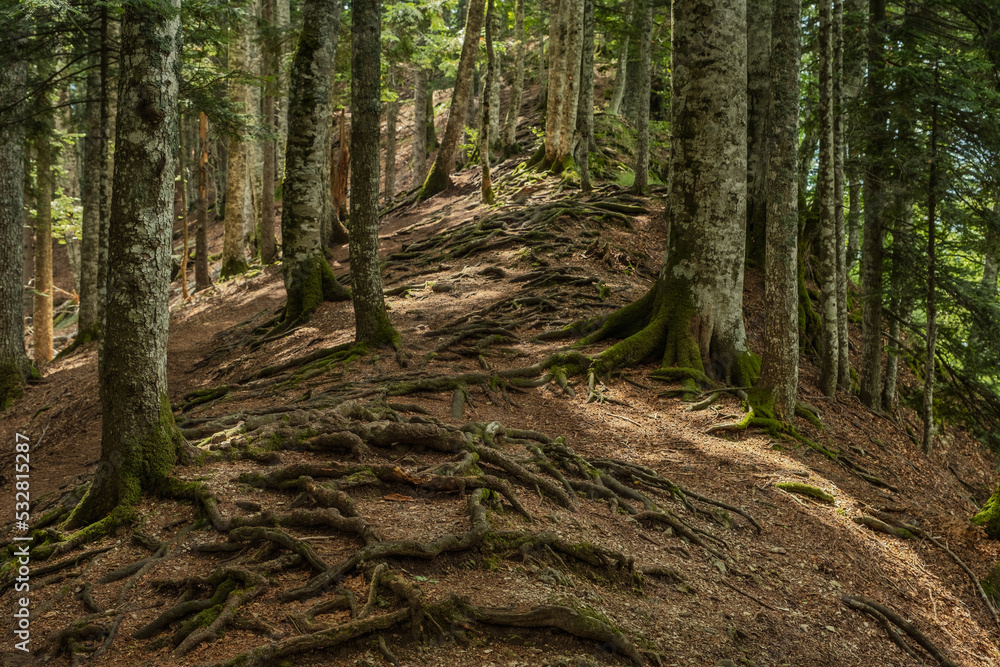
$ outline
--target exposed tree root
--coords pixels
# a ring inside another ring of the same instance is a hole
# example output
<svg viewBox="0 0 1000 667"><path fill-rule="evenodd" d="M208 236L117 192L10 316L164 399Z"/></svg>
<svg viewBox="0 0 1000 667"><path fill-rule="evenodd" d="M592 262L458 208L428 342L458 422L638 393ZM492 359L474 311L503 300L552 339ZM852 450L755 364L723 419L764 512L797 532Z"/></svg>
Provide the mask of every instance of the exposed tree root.
<svg viewBox="0 0 1000 667"><path fill-rule="evenodd" d="M887 622L890 622L901 630L923 648L940 665L946 667L958 667L956 663L947 656L917 628L891 609L872 600L860 597L848 596L842 596L842 602L851 608L865 613L880 622L886 630L891 640L912 657L919 660L916 653L895 631Z"/></svg>

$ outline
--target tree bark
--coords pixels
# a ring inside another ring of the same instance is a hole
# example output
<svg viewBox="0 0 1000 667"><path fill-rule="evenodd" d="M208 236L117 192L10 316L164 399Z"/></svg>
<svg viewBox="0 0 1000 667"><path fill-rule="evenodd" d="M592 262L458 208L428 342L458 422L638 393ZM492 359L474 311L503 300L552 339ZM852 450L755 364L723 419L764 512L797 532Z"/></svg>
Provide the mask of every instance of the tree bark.
<svg viewBox="0 0 1000 667"><path fill-rule="evenodd" d="M267 81L262 106L264 130L267 135L263 142L262 163L261 223L258 247L262 264L266 266L276 261L275 216L276 161L275 141L271 136L277 127L275 115L275 83ZM263 50L262 75L267 78L279 76L280 64L280 46L272 39L266 39ZM263 0L262 17L265 28L274 29L275 0Z"/></svg>
<svg viewBox="0 0 1000 667"><path fill-rule="evenodd" d="M350 295L338 282L324 255L321 234L322 217L324 213L323 196L324 163L327 159L328 119L331 113L329 91L336 47L334 35L338 28L339 8L327 0L307 0L303 8L303 26L291 71L288 138L282 219L282 261L286 294L286 304L276 333L305 322L323 301L348 299Z"/></svg>
<svg viewBox="0 0 1000 667"><path fill-rule="evenodd" d="M493 107L493 97L491 92L497 79L496 58L493 41L495 21L495 13L494 0L488 0L486 20L487 73L483 100L484 101L480 126L479 147L481 170L481 198L483 203L492 205L495 201L490 175L490 146L492 142L491 111Z"/></svg>
<svg viewBox="0 0 1000 667"><path fill-rule="evenodd" d="M494 57L493 72L492 77L488 74L485 88L484 97L489 96L489 111L483 118L488 118L489 140L490 147L499 152L502 148L500 130L500 94L502 70L500 59ZM486 18L487 30L491 30L493 39L497 39L500 34L500 14L494 10L492 19Z"/></svg>
<svg viewBox="0 0 1000 667"><path fill-rule="evenodd" d="M771 405L775 419L790 423L794 414L797 390L799 333L797 282L797 249L798 227L797 156L799 109L800 17L801 3L797 0L776 0L774 8L770 74L769 117L773 120L768 135L765 202L767 201L765 271L765 301L769 306L766 312L761 374L751 393L751 400L757 409L766 413Z"/></svg>
<svg viewBox="0 0 1000 667"><path fill-rule="evenodd" d="M100 462L90 489L70 519L71 527L107 518L112 527L129 518L143 491L155 490L167 479L182 441L174 421L167 396L166 351L169 323L168 307L172 232L173 160L177 128L179 17L179 0L169 0L161 5L127 5L122 20L119 91L121 110L117 118L117 153L109 239L109 276L106 331L103 338L104 356L99 373L102 414L102 441Z"/></svg>
<svg viewBox="0 0 1000 667"><path fill-rule="evenodd" d="M33 374L33 369L25 350L24 337L24 292L23 288L24 252L23 228L24 224L24 128L21 122L9 122L20 115L23 105L19 104L26 92L27 63L21 56L20 36L16 32L8 35L12 45L9 58L0 69L0 411L4 410L15 400L21 397L25 380Z"/></svg>
<svg viewBox="0 0 1000 667"><path fill-rule="evenodd" d="M923 399L923 435L922 442L924 454L929 456L933 448L934 424L934 410L933 399L935 375L935 360L937 329L936 310L936 215L938 180L938 165L937 154L938 128L937 105L935 101L931 110L931 125L927 215L928 219L928 270L926 299L927 329L924 394Z"/></svg>
<svg viewBox="0 0 1000 667"><path fill-rule="evenodd" d="M37 174L34 263L34 293L32 319L33 331L34 361L39 370L53 357L53 278L52 251L52 212L51 203L54 195L53 150L51 143L51 115L46 120L47 129L36 141L36 168Z"/></svg>
<svg viewBox="0 0 1000 667"><path fill-rule="evenodd" d="M769 140L768 133L768 114L769 104L771 35L774 0L749 0L747 9L748 29L748 101L747 218L748 244L747 257L759 266L764 265L766 236L765 231L768 210L766 196L767 148Z"/></svg>
<svg viewBox="0 0 1000 667"><path fill-rule="evenodd" d="M484 16L485 4L484 0L470 0L465 26L465 34L453 92L448 122L441 145L430 172L420 190L418 199L423 200L444 190L451 185L450 175L454 167L455 154L464 129L465 113L472 95L473 73Z"/></svg>
<svg viewBox="0 0 1000 667"><path fill-rule="evenodd" d="M843 75L844 71L843 4L842 0L833 0L833 92L832 104L834 113L834 222L836 231L837 269L837 281L838 363L838 386L846 392L851 389L850 378L847 290L847 255L844 204L846 145L843 103L844 96Z"/></svg>
<svg viewBox="0 0 1000 667"><path fill-rule="evenodd" d="M820 120L820 157L817 181L817 195L819 199L819 235L818 242L819 270L818 280L821 292L822 336L820 386L825 396L834 397L837 386L839 343L838 306L837 235L835 213L834 125L833 86L833 57L832 20L830 0L819 0L819 43L820 55L819 64Z"/></svg>
<svg viewBox="0 0 1000 667"><path fill-rule="evenodd" d="M600 330L583 339L585 343L611 335L629 336L600 355L593 367L599 373L658 354L664 366L675 365L744 387L752 383L760 370L747 350L742 312L746 183L746 0L675 0L672 7L672 55L671 120L672 124L669 245L658 280L644 297L607 318Z"/></svg>
<svg viewBox="0 0 1000 667"><path fill-rule="evenodd" d="M225 225L221 275L222 279L245 273L248 268L246 253L246 241L254 225L255 216L251 180L251 170L252 154L250 141L243 137L230 137L228 142L225 213ZM254 23L256 1L251 1L248 10L249 16L237 24L238 35L229 45L228 70L246 72L251 69L251 33ZM245 113L250 114L256 111L252 106L251 85L240 81L232 81L229 92L235 106Z"/></svg>
<svg viewBox="0 0 1000 667"><path fill-rule="evenodd" d="M103 136L101 125L101 100L100 35L98 31L93 38L93 47L98 53L92 56L86 84L87 100L84 111L86 131L84 142L84 157L81 194L82 218L81 268L77 340L82 343L97 337L97 309L99 235L101 212L101 171L105 169L102 146Z"/></svg>
<svg viewBox="0 0 1000 667"><path fill-rule="evenodd" d="M379 347L388 346L399 347L399 336L389 320L384 301L378 243L379 142L381 110L380 91L380 45L381 29L379 0L355 0L352 4L352 77L351 96L353 149L351 155L351 211L350 242L351 278L354 299L356 343Z"/></svg>
<svg viewBox="0 0 1000 667"><path fill-rule="evenodd" d="M619 46L617 67L612 94L607 110L607 113L614 116L620 115L621 107L623 101L626 85L631 29L627 27L624 35L622 35ZM634 16L634 0L630 0L625 16Z"/></svg>
<svg viewBox="0 0 1000 667"><path fill-rule="evenodd" d="M208 260L207 233L208 216L207 210L208 163L209 157L207 135L207 115L202 111L199 115L199 170L197 216L195 273L196 281L195 292L200 291L209 287L211 283Z"/></svg>
<svg viewBox="0 0 1000 667"><path fill-rule="evenodd" d="M397 142L396 125L398 121L398 111L399 105L397 101L385 102L386 132L386 146L384 188L384 197L387 202L393 201L395 197L396 185L396 162ZM393 63L389 66L388 79L388 87L390 91L396 92L397 85L396 76L396 67Z"/></svg>
<svg viewBox="0 0 1000 667"><path fill-rule="evenodd" d="M546 111L545 152L541 167L560 174L572 161L576 137L576 122L579 100L580 69L582 52L583 5L581 0L559 0L558 19L554 13L550 37L549 62L549 92Z"/></svg>
<svg viewBox="0 0 1000 667"><path fill-rule="evenodd" d="M637 135L637 144L634 170L635 178L631 191L637 194L644 194L648 189L649 155L649 123L652 61L651 57L653 24L652 17L652 3L648 0L638 0L642 11L642 20L640 37L639 84L638 94L640 102L636 109L635 120Z"/></svg>
<svg viewBox="0 0 1000 667"><path fill-rule="evenodd" d="M589 169L589 156L594 139L594 64L595 0L583 0L583 24L581 74L577 120L577 129L580 138L577 148L577 160L581 177L581 189L589 192L592 188Z"/></svg>
<svg viewBox="0 0 1000 667"><path fill-rule="evenodd" d="M863 300L862 327L862 354L860 378L860 401L872 410L880 410L882 370L882 287L883 219L885 207L886 145L887 140L885 126L887 113L884 107L883 60L883 34L886 17L885 0L870 0L868 98L871 112L866 149L865 200L865 221L861 271Z"/></svg>
<svg viewBox="0 0 1000 667"><path fill-rule="evenodd" d="M515 21L514 42L515 59L514 66L514 80L510 100L505 118L502 141L502 148L504 155L512 154L519 150L516 141L516 128L523 96L525 60L524 27L525 17L524 0L515 0L514 17Z"/></svg>
<svg viewBox="0 0 1000 667"><path fill-rule="evenodd" d="M428 69L417 66L414 70L414 106L413 139L411 161L412 176L411 189L419 186L426 177L428 150L426 124L427 126Z"/></svg>

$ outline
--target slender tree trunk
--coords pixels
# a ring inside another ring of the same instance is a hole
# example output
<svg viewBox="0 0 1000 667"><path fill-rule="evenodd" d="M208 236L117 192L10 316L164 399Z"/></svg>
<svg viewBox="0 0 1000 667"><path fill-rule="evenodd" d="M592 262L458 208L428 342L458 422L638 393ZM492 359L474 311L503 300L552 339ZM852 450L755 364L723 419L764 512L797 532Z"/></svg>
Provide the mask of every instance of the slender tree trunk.
<svg viewBox="0 0 1000 667"><path fill-rule="evenodd" d="M379 0L355 0L352 4L352 84L351 88L352 136L357 140L352 151L350 244L351 278L354 299L356 342L364 345L400 347L399 335L390 323L384 301L378 243L379 143L381 109L380 94L380 43L381 29Z"/></svg>
<svg viewBox="0 0 1000 667"><path fill-rule="evenodd" d="M181 116L179 122L180 126L179 137L179 147L177 164L178 176L178 185L180 189L181 201L181 219L183 227L182 238L182 249L180 265L180 280L182 291L182 297L186 302L189 297L188 290L187 268L189 257L189 228L187 186L187 175L185 143L183 139L183 121Z"/></svg>
<svg viewBox="0 0 1000 667"><path fill-rule="evenodd" d="M642 18L640 12L644 11L643 4L646 0L633 0L630 27L634 32L629 44L628 62L625 77L625 89L621 109L621 116L630 121L634 119L639 106L639 93L641 82L641 46L639 42L639 34Z"/></svg>
<svg viewBox="0 0 1000 667"><path fill-rule="evenodd" d="M338 6L325 0L306 0L303 10L303 27L291 72L288 143L286 153L286 169L282 215L282 260L286 293L286 303L277 333L306 321L324 300L340 300L349 298L349 294L338 282L324 256L321 235L323 208L323 165L327 158L328 122L330 115L329 89L336 45L333 37L338 28ZM358 267L352 263L352 275ZM375 151L378 145L376 133Z"/></svg>
<svg viewBox="0 0 1000 667"><path fill-rule="evenodd" d="M836 232L837 270L837 278L838 364L837 374L839 387L846 391L850 391L850 375L847 290L847 262L844 205L846 146L843 104L844 41L843 36L843 0L833 0L833 95L832 104L834 111L834 221Z"/></svg>
<svg viewBox="0 0 1000 667"><path fill-rule="evenodd" d="M553 9L550 21L547 78L549 88L546 102L544 156L542 167L547 168L556 163L562 128L562 109L565 101L564 96L566 73L566 44L568 28L567 24L568 6L574 0L558 0Z"/></svg>
<svg viewBox="0 0 1000 667"><path fill-rule="evenodd" d="M494 60L492 77L487 76L488 83L484 96L489 95L489 113L483 117L488 119L490 147L498 152L502 149L500 130L500 94L502 70L500 59L495 57ZM492 21L487 17L487 27L492 30L493 39L497 39L500 34L500 14L494 10Z"/></svg>
<svg viewBox="0 0 1000 667"><path fill-rule="evenodd" d="M652 354L660 354L663 365L685 367L688 380L707 375L745 387L754 381L759 370L747 349L742 311L746 182L746 0L674 0L672 8L671 163L669 245L657 283L645 296L610 316L600 330L583 339L583 344L611 335L629 336L599 355L592 368L598 374L623 364L636 363Z"/></svg>
<svg viewBox="0 0 1000 667"><path fill-rule="evenodd" d="M419 193L418 199L423 200L446 189L451 183L450 175L454 167L454 161L459 141L464 129L464 116L472 94L473 73L484 16L485 4L484 0L470 0L465 26L465 35L454 87L452 95L451 110L441 146L430 172Z"/></svg>
<svg viewBox="0 0 1000 667"><path fill-rule="evenodd" d="M626 34L622 36L619 47L618 60L612 95L607 109L607 113L614 116L620 115L621 107L623 101L626 85L630 37L631 30L627 29ZM629 8L626 15L630 16L634 15L634 0L630 0Z"/></svg>
<svg viewBox="0 0 1000 667"><path fill-rule="evenodd" d="M48 130L36 142L37 195L35 225L34 284L33 331L34 361L40 370L53 357L53 286L52 243L52 209L51 204L54 193L53 151L50 134Z"/></svg>
<svg viewBox="0 0 1000 667"><path fill-rule="evenodd" d="M271 137L277 127L275 115L274 83L268 81L266 85L262 111L264 128L267 135L263 143L263 155L261 207L261 225L259 243L259 250L262 264L266 266L276 261L275 216L276 159L275 141ZM262 74L267 78L279 76L280 62L280 47L272 40L267 40L264 48ZM275 0L263 0L263 24L269 28L278 28L274 24Z"/></svg>
<svg viewBox="0 0 1000 667"><path fill-rule="evenodd" d="M428 152L427 147L427 136L426 127L427 123L428 71L417 66L414 70L414 106L413 139L411 162L412 175L411 188L419 186L426 177Z"/></svg>
<svg viewBox="0 0 1000 667"><path fill-rule="evenodd" d="M389 202L394 201L396 189L396 165L397 139L396 127L398 120L398 102L385 102L386 132L385 184L384 199ZM395 92L397 85L395 65L389 65L388 83L389 89Z"/></svg>
<svg viewBox="0 0 1000 667"><path fill-rule="evenodd" d="M747 257L759 266L764 265L765 229L767 215L766 182L768 129L771 35L774 0L749 0L747 9L748 27L748 101L747 216L748 246Z"/></svg>
<svg viewBox="0 0 1000 667"><path fill-rule="evenodd" d="M81 273L77 340L83 343L96 337L98 329L97 324L98 309L97 304L99 236L101 212L101 173L106 167L102 160L101 103L100 33L94 33L93 48L99 52L91 58L91 66L87 78L87 101L85 107L86 134L84 140L84 158L81 195L82 215Z"/></svg>
<svg viewBox="0 0 1000 667"><path fill-rule="evenodd" d="M885 206L885 160L886 142L884 97L883 70L883 32L886 19L885 0L870 0L868 99L872 110L866 154L865 201L865 223L861 274L863 291L861 385L860 399L863 404L874 410L879 410L882 387L882 284L883 218Z"/></svg>
<svg viewBox="0 0 1000 667"><path fill-rule="evenodd" d="M346 114L342 109L339 125L338 156L336 168L331 175L332 198L337 218L341 221L348 218L347 199L347 186L349 179L351 161L350 160L350 138L347 133L346 124ZM347 243L348 239L341 235L337 240L341 243ZM337 229L343 228L343 224L338 224Z"/></svg>
<svg viewBox="0 0 1000 667"><path fill-rule="evenodd" d="M167 397L166 351L169 323L169 284L171 257L173 169L168 168L174 154L177 131L179 0L170 0L164 5L127 5L123 14L120 62L120 101L122 108L117 121L117 152L109 247L109 275L106 334L103 338L104 356L99 375L102 413L102 441L100 462L91 487L69 521L71 527L93 522L109 515L108 529L130 518L144 491L156 491L166 480L182 443Z"/></svg>
<svg viewBox="0 0 1000 667"><path fill-rule="evenodd" d="M24 293L23 289L24 253L23 229L24 225L24 126L19 122L9 122L22 113L21 101L26 92L27 63L21 56L22 40L16 33L6 35L12 41L8 59L0 69L0 411L4 410L15 400L21 397L25 382L34 372L25 350L24 337Z"/></svg>
<svg viewBox="0 0 1000 667"><path fill-rule="evenodd" d="M819 0L820 96L820 159L817 183L817 193L820 211L818 252L820 265L818 277L821 291L822 330L821 369L820 383L823 393L830 398L835 395L838 377L839 361L838 281L837 260L838 256L835 193L835 159L833 85L833 34L830 0Z"/></svg>
<svg viewBox="0 0 1000 667"><path fill-rule="evenodd" d="M913 219L913 206L909 194L903 187L896 194L893 215L898 222L893 234L894 238L889 258L891 291L893 295L890 299L889 341L886 347L886 362L882 398L882 406L884 410L891 413L895 409L896 401L900 346L898 342L901 330L900 324L910 319L913 301L910 295L913 289L911 262L916 248ZM907 132L911 139L913 133Z"/></svg>
<svg viewBox="0 0 1000 667"><path fill-rule="evenodd" d="M640 41L639 105L636 110L635 119L637 134L637 144L635 160L635 179L631 189L633 193L644 194L648 189L649 155L649 123L652 61L651 56L653 23L652 18L652 3L648 0L639 0L642 13L642 22Z"/></svg>
<svg viewBox="0 0 1000 667"><path fill-rule="evenodd" d="M101 161L107 168L102 170L100 177L100 225L98 237L97 312L98 338L98 364L100 373L103 356L103 337L106 321L107 288L108 280L108 256L114 160L114 153L111 149L115 138L115 127L118 92L117 85L112 86L112 73L110 53L116 32L109 19L109 8L105 5L101 11L101 46L100 50L101 88Z"/></svg>
<svg viewBox="0 0 1000 667"><path fill-rule="evenodd" d="M769 115L773 122L768 137L765 200L767 204L765 270L765 301L770 305L766 311L761 374L751 393L751 401L764 412L772 405L775 418L790 423L794 414L797 390L799 334L797 280L798 197L797 186L797 154L799 107L800 19L801 3L797 0L775 0L771 39Z"/></svg>
<svg viewBox="0 0 1000 667"><path fill-rule="evenodd" d="M514 80L510 99L504 123L502 142L502 148L504 155L513 154L520 150L516 143L516 128L523 96L525 60L525 36L524 25L525 19L524 0L515 0L514 17L515 21L514 44L515 55L514 70Z"/></svg>
<svg viewBox="0 0 1000 667"><path fill-rule="evenodd" d="M251 173L252 154L250 141L243 137L232 137L228 140L225 213L225 226L221 275L222 279L245 273L248 268L246 252L246 241L255 219L251 183ZM229 45L228 70L248 72L252 68L251 37L255 2L251 2L249 9L250 16L237 25L238 34ZM235 106L243 113L253 113L251 90L251 85L238 81L230 83L230 96Z"/></svg>
<svg viewBox="0 0 1000 667"><path fill-rule="evenodd" d="M275 156L278 183L282 182L285 172L285 153L288 136L288 116L290 96L289 87L289 75L284 63L283 54L278 54L279 73L278 84L278 94L275 101L276 105L277 144ZM284 37L290 29L290 0L275 0L275 19L276 27Z"/></svg>
<svg viewBox="0 0 1000 667"><path fill-rule="evenodd" d="M927 333L925 367L925 381L923 401L923 437L922 441L924 453L929 456L933 448L934 425L934 415L933 398L935 375L935 360L937 331L936 310L936 214L938 179L937 148L938 130L937 105L935 101L932 105L931 116L931 124L928 204L927 208L928 224L928 270L926 303L927 323Z"/></svg>
<svg viewBox="0 0 1000 667"><path fill-rule="evenodd" d="M495 201L490 175L490 166L491 124L490 120L493 101L491 92L497 79L496 60L493 41L493 36L495 24L495 13L494 0L488 0L486 19L486 40L488 64L483 107L480 127L479 146L481 169L481 198L484 204L492 205Z"/></svg>
<svg viewBox="0 0 1000 667"><path fill-rule="evenodd" d="M577 121L577 128L580 138L577 148L578 156L577 160L581 177L581 189L589 192L592 188L589 169L589 156L594 139L594 66L595 0L583 0L583 26L581 72Z"/></svg>
<svg viewBox="0 0 1000 667"><path fill-rule="evenodd" d="M207 209L208 161L209 157L207 135L207 115L202 111L199 115L199 168L196 243L196 259L195 264L196 292L208 288L211 284L208 260L207 233L208 218Z"/></svg>
<svg viewBox="0 0 1000 667"><path fill-rule="evenodd" d="M981 279L981 286L988 297L995 299L997 294L998 274L1000 274L1000 235L991 224L986 233L986 248L984 252L983 273ZM993 219L1000 217L1000 201L993 204Z"/></svg>

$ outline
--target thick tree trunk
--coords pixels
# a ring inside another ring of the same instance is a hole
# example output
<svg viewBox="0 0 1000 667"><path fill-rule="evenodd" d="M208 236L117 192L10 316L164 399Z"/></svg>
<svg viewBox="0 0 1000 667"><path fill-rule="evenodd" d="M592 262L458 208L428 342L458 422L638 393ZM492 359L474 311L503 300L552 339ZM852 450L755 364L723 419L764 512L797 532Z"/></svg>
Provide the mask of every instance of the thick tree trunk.
<svg viewBox="0 0 1000 667"><path fill-rule="evenodd" d="M281 184L285 173L285 154L288 135L288 114L290 97L289 92L289 75L286 67L279 66L278 93L276 100L277 147L275 157L276 161L277 181ZM290 0L275 0L275 19L276 27L284 37L290 28ZM279 57L279 63L283 63L283 58Z"/></svg>
<svg viewBox="0 0 1000 667"><path fill-rule="evenodd" d="M98 310L97 306L99 235L101 212L101 171L105 169L102 146L103 136L101 129L101 70L99 66L100 57L98 52L91 59L91 66L87 78L87 101L84 110L86 131L84 142L84 156L81 199L82 213L81 276L80 281L78 327L77 340L82 343L96 337L98 329L97 324ZM93 39L95 51L100 49L100 36L98 32Z"/></svg>
<svg viewBox="0 0 1000 667"><path fill-rule="evenodd" d="M467 14L465 26L465 35L453 91L449 117L442 143L430 172L417 197L422 200L446 189L451 183L450 175L454 167L455 154L464 129L465 113L472 95L473 73L484 16L485 4L484 0L471 0Z"/></svg>
<svg viewBox="0 0 1000 667"><path fill-rule="evenodd" d="M110 149L114 145L116 114L118 98L117 83L117 68L114 82L112 76L111 51L116 35L115 25L109 19L109 10L106 5L101 11L101 44L100 48L101 90L101 160L107 169L102 169L100 177L100 225L98 237L97 314L98 338L98 365L100 371L103 355L103 336L106 320L109 239L114 160L114 151Z"/></svg>
<svg viewBox="0 0 1000 667"><path fill-rule="evenodd" d="M572 161L576 137L576 123L579 101L580 68L582 52L583 5L581 0L560 0L558 14L553 16L554 23L550 37L549 91L546 114L545 143L545 153L541 167L560 174Z"/></svg>
<svg viewBox="0 0 1000 667"><path fill-rule="evenodd" d="M248 267L246 252L246 241L255 219L251 173L252 154L250 141L242 137L230 137L227 150L227 162L224 242L223 247L221 277L223 279L244 273ZM228 70L233 71L250 71L252 57L251 32L255 24L253 20L255 2L250 2L249 17L237 24L238 35L231 42L229 47ZM235 106L243 113L253 113L257 110L252 107L251 85L235 80L230 85L230 96Z"/></svg>
<svg viewBox="0 0 1000 667"><path fill-rule="evenodd" d="M323 212L323 165L327 158L328 122L330 115L329 89L335 51L334 33L338 30L338 7L325 0L307 0L303 8L303 27L291 72L288 138L282 219L282 261L286 294L286 302L281 322L276 329L282 331L307 320L323 300L340 300L349 298L349 294L338 282L324 256L321 232ZM378 145L376 133L375 151Z"/></svg>
<svg viewBox="0 0 1000 667"><path fill-rule="evenodd" d="M207 115L202 111L199 115L199 169L197 215L195 272L196 282L195 292L200 291L209 287L211 283L208 260L207 233L208 218L207 207L208 166Z"/></svg>
<svg viewBox="0 0 1000 667"><path fill-rule="evenodd" d="M765 300L767 305L760 377L751 394L752 403L765 414L771 405L774 417L783 422L791 422L794 412L797 389L799 339L797 277L798 198L797 187L797 154L799 107L800 17L801 3L797 0L775 0L770 72L769 118L773 119L767 145L766 196L767 201L765 271Z"/></svg>
<svg viewBox="0 0 1000 667"><path fill-rule="evenodd" d="M481 198L483 203L492 205L495 201L490 175L490 146L492 142L491 111L494 107L491 92L498 77L496 66L496 57L493 41L493 36L495 24L495 13L494 0L488 0L486 20L486 42L488 63L479 139L479 147L481 170Z"/></svg>
<svg viewBox="0 0 1000 667"><path fill-rule="evenodd" d="M861 272L863 299L862 328L862 354L860 378L860 399L863 404L874 410L879 410L882 387L882 290L883 218L885 207L885 153L887 140L885 126L887 112L884 107L883 60L883 33L886 16L885 0L870 0L868 97L871 113L866 152L865 199L865 222Z"/></svg>
<svg viewBox="0 0 1000 667"><path fill-rule="evenodd" d="M416 66L414 70L414 113L411 164L412 173L411 188L414 188L422 184L427 172L427 158L428 154L426 124L427 124L428 70Z"/></svg>
<svg viewBox="0 0 1000 667"><path fill-rule="evenodd" d="M747 14L748 26L748 95L747 222L748 247L746 256L760 266L764 264L766 236L765 231L767 213L766 184L768 129L771 35L774 0L748 0Z"/></svg>
<svg viewBox="0 0 1000 667"><path fill-rule="evenodd" d="M53 151L49 132L47 131L36 142L36 164L37 176L34 261L34 303L32 315L34 356L34 361L40 370L52 358L53 348L53 276L52 253L52 209L51 205L54 193Z"/></svg>
<svg viewBox="0 0 1000 667"><path fill-rule="evenodd" d="M155 490L164 482L176 459L181 439L176 428L167 395L166 352L169 322L168 297L171 259L172 209L174 172L172 167L177 131L179 0L172 0L165 5L128 5L123 12L120 66L120 112L117 122L118 143L109 242L109 276L106 333L103 338L104 356L99 375L102 412L102 442L100 462L91 487L71 519L70 525L90 523L109 515L110 528L129 517L144 491Z"/></svg>
<svg viewBox="0 0 1000 667"><path fill-rule="evenodd" d="M19 102L26 93L27 62L19 57L19 40L17 34L8 36L12 41L11 56L0 70L0 412L22 395L25 381L34 372L24 346L24 293L23 289L24 245L22 232L24 223L24 127L20 122L9 122L21 114L22 106Z"/></svg>
<svg viewBox="0 0 1000 667"><path fill-rule="evenodd" d="M634 169L635 179L631 189L633 193L644 194L648 188L649 156L649 125L652 59L651 59L653 22L652 17L652 3L648 0L639 0L639 7L642 11L642 18L640 38L639 83L639 93L640 103L636 109L635 120L637 135L637 144Z"/></svg>
<svg viewBox="0 0 1000 667"><path fill-rule="evenodd" d="M820 56L819 63L820 115L820 158L817 182L817 196L819 200L819 235L818 242L819 268L818 280L821 292L822 336L820 385L824 395L831 397L835 396L839 366L838 357L840 348L838 316L837 225L835 218L834 119L835 112L833 104L833 57L832 20L830 0L819 0L819 19L820 27L819 40Z"/></svg>
<svg viewBox="0 0 1000 667"><path fill-rule="evenodd" d="M398 102L394 101L385 103L386 137L384 195L385 200L390 202L395 198L396 184L396 164L397 140L396 125L398 121ZM388 83L389 89L394 92L397 86L395 65L389 65Z"/></svg>
<svg viewBox="0 0 1000 667"><path fill-rule="evenodd" d="M352 84L351 88L352 138L356 139L351 156L351 211L350 242L351 278L354 299L356 342L364 345L399 347L399 336L389 320L384 301L378 243L379 146L380 122L380 43L381 29L379 0L355 0L352 5Z"/></svg>
<svg viewBox="0 0 1000 667"><path fill-rule="evenodd" d="M505 155L516 153L519 149L516 143L516 129L522 101L525 72L525 34L524 30L525 14L524 6L525 0L515 0L514 17L515 21L514 44L515 57L514 68L514 80L510 100L505 117L502 140L502 150Z"/></svg>
<svg viewBox="0 0 1000 667"><path fill-rule="evenodd" d="M589 156L594 139L594 66L595 0L583 0L584 8L580 88L577 121L577 130L580 138L577 148L577 160L581 177L581 189L589 192L592 188L589 169Z"/></svg>
<svg viewBox="0 0 1000 667"><path fill-rule="evenodd" d="M599 331L584 339L585 343L611 334L629 336L600 355L593 366L596 373L658 353L664 366L675 365L740 386L752 384L759 370L747 349L742 311L746 182L746 0L677 0L673 2L671 116L672 125L669 245L658 280L647 295L609 317ZM708 23L703 16L716 18Z"/></svg>

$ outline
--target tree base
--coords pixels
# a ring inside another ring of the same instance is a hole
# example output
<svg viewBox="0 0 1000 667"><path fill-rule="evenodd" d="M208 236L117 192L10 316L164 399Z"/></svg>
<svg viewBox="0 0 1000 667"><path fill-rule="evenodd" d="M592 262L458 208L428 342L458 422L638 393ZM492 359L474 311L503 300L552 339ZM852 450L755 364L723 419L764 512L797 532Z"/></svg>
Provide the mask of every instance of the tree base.
<svg viewBox="0 0 1000 667"><path fill-rule="evenodd" d="M341 285L322 254L315 254L304 260L291 265L286 276L286 303L281 318L266 337L278 335L309 320L319 305L325 301L342 301L351 299L351 291Z"/></svg>
<svg viewBox="0 0 1000 667"><path fill-rule="evenodd" d="M249 265L245 260L238 258L231 258L224 261L220 275L220 280L224 280L230 278L246 273L249 269Z"/></svg>

